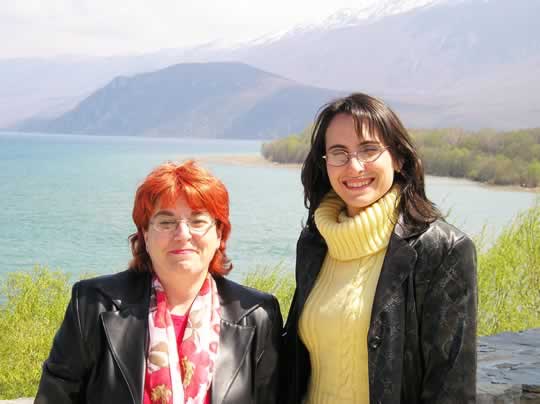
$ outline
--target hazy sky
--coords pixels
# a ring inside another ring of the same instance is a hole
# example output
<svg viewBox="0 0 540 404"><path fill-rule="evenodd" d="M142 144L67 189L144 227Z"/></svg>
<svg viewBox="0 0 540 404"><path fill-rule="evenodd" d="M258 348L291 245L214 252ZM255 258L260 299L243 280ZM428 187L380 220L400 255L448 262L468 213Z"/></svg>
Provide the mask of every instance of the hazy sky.
<svg viewBox="0 0 540 404"><path fill-rule="evenodd" d="M262 35L290 28L298 24L320 20L339 9L364 6L377 0L334 0L330 1L314 0L219 0L68 0L0 0L0 58L35 56L47 56L59 54L101 55L138 53L165 48L176 48L194 45L215 40L230 42L249 40Z"/></svg>

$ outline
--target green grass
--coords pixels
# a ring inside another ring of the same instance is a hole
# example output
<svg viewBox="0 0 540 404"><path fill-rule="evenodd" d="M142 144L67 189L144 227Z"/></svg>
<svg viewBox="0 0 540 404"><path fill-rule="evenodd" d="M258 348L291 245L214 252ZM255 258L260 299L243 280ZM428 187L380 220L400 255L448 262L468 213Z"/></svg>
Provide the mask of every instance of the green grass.
<svg viewBox="0 0 540 404"><path fill-rule="evenodd" d="M29 272L10 273L0 281L0 400L35 395L41 371L41 365L47 356L55 333L63 317L70 293L71 281L66 273L38 266ZM479 238L478 275L479 301L478 335L489 335L505 331L516 331L540 326L540 200L534 207L518 216L511 225L505 228L489 249L481 249L482 242ZM272 267L258 267L244 278L242 283L252 287L272 293L278 297L284 318L287 316L295 285L292 271L279 264Z"/></svg>
<svg viewBox="0 0 540 404"><path fill-rule="evenodd" d="M271 293L276 296L279 302L284 321L286 319L294 292L295 284L294 276L292 271L287 271L279 264L273 267L268 266L258 267L253 271L246 275L242 283L247 286L248 286Z"/></svg>
<svg viewBox="0 0 540 404"><path fill-rule="evenodd" d="M478 331L479 335L490 335L505 331L516 331L531 328L540 327L540 200L532 208L516 217L512 224L505 228L489 250L478 255L478 278L479 300Z"/></svg>
<svg viewBox="0 0 540 404"><path fill-rule="evenodd" d="M0 297L4 299L0 307L0 399L6 399L31 396L35 395L41 372L41 364L48 355L55 332L63 318L69 298L70 284L68 275L60 271L55 271L42 267L37 266L30 272L10 273L0 284Z"/></svg>

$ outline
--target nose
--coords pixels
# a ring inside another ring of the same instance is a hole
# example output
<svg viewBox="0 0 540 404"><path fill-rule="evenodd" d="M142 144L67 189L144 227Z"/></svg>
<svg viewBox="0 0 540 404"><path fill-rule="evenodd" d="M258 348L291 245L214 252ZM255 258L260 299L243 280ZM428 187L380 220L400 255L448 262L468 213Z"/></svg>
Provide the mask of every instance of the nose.
<svg viewBox="0 0 540 404"><path fill-rule="evenodd" d="M178 222L176 230L174 232L174 238L182 240L191 238L191 233L188 225L186 221L183 220Z"/></svg>
<svg viewBox="0 0 540 404"><path fill-rule="evenodd" d="M360 161L356 155L351 155L350 157L349 164L356 172L361 171L363 171L365 167L365 164L361 161Z"/></svg>

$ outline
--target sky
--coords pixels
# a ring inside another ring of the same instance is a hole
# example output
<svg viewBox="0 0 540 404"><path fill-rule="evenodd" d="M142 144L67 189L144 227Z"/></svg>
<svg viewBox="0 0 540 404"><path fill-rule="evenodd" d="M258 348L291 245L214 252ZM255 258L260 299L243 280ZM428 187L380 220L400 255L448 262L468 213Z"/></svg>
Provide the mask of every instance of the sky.
<svg viewBox="0 0 540 404"><path fill-rule="evenodd" d="M39 57L61 55L94 55L98 56L136 54L167 48L182 48L218 40L227 43L240 42L288 29L297 25L320 21L339 9L357 7L373 3L377 0L334 0L330 1L314 0L225 0L70 0L1 0L0 5L0 58Z"/></svg>

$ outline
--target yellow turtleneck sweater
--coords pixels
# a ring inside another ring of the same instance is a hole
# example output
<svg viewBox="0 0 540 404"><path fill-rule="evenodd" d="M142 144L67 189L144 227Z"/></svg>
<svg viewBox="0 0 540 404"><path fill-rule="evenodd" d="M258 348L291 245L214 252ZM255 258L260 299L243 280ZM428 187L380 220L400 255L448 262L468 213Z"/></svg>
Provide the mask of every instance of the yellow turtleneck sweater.
<svg viewBox="0 0 540 404"><path fill-rule="evenodd" d="M315 224L328 245L328 251L320 272L299 320L299 334L310 354L312 371L305 404L349 404L369 403L368 355L367 336L375 291L389 240L395 224L398 190L394 188L382 198L353 217L347 217L344 203L333 191L328 194L315 212Z"/></svg>

